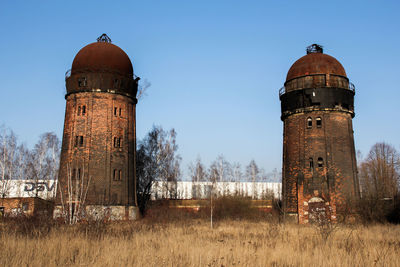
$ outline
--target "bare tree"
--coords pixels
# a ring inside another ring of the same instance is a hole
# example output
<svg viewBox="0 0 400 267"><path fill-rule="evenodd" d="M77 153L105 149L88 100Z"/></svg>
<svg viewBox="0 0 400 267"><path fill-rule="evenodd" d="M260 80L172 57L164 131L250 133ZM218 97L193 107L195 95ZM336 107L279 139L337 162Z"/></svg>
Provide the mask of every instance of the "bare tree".
<svg viewBox="0 0 400 267"><path fill-rule="evenodd" d="M199 156L196 160L195 164L193 164L193 163L189 165L190 177L191 175L192 182L200 182L207 181L208 179L208 174L206 168L202 162L201 161L200 157Z"/></svg>
<svg viewBox="0 0 400 267"><path fill-rule="evenodd" d="M360 175L363 190L366 195L377 197L381 199L388 198L393 199L399 193L400 177L400 158L399 154L393 146L385 143L376 143L371 149L365 161L361 164Z"/></svg>
<svg viewBox="0 0 400 267"><path fill-rule="evenodd" d="M137 95L137 99L141 99L145 96L147 95L147 91L148 89L151 85L151 83L146 79L144 79L141 85L140 84L138 90Z"/></svg>
<svg viewBox="0 0 400 267"><path fill-rule="evenodd" d="M0 197L7 197L9 194L12 186L11 179L14 179L19 170L18 168L20 163L18 162L20 149L18 147L17 140L16 136L13 131L1 125L0 132Z"/></svg>
<svg viewBox="0 0 400 267"><path fill-rule="evenodd" d="M47 180L51 180L56 181L59 167L60 146L60 142L58 138L55 134L50 132L46 132L40 136L39 140L30 154L28 165L28 174L31 179L37 182ZM33 191L34 196L39 196L38 189Z"/></svg>
<svg viewBox="0 0 400 267"><path fill-rule="evenodd" d="M90 177L86 178L84 168L80 169L71 169L69 165L67 165L67 188L66 192L62 193L61 187L59 187L59 191L62 207L62 215L66 223L71 224L75 224L86 216L85 211L87 194L90 185L91 179Z"/></svg>
<svg viewBox="0 0 400 267"><path fill-rule="evenodd" d="M254 199L257 198L256 193L256 183L259 179L259 169L255 161L253 160L251 160L251 161L247 167L246 168L246 175L248 180L252 182L253 186L252 198Z"/></svg>
<svg viewBox="0 0 400 267"><path fill-rule="evenodd" d="M192 181L192 198L196 199L197 198L203 195L201 191L201 187L198 182L203 182L208 180L208 175L207 170L203 163L202 164L201 160L199 156L196 160L195 164L191 163L189 166L189 170Z"/></svg>
<svg viewBox="0 0 400 267"><path fill-rule="evenodd" d="M384 220L388 213L395 208L396 199L399 195L400 189L400 158L399 154L394 147L386 143L376 143L371 149L366 159L359 165L359 173L362 195L360 212L364 219L371 220Z"/></svg>
<svg viewBox="0 0 400 267"><path fill-rule="evenodd" d="M161 181L168 196L169 197L177 197L176 183L180 177L180 165L181 159L177 152L178 147L176 141L176 133L173 128L169 132L165 132L159 125L158 127L154 126L152 130L148 134L139 144L137 152L137 167L138 187L137 192L139 208L142 214L144 214L149 200L150 200L150 191L155 181Z"/></svg>

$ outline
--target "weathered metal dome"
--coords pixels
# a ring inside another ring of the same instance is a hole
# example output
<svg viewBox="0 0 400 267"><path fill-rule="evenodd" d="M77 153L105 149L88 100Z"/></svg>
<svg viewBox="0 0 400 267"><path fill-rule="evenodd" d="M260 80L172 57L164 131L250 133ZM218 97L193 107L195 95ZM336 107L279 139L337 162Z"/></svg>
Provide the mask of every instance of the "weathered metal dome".
<svg viewBox="0 0 400 267"><path fill-rule="evenodd" d="M86 72L115 72L124 75L133 76L133 69L132 64L128 56L122 49L115 45L111 43L111 40L104 34L100 37L99 37L97 42L89 44L81 49L74 58L71 70L71 74Z"/></svg>
<svg viewBox="0 0 400 267"><path fill-rule="evenodd" d="M307 54L299 59L292 65L287 74L286 81L303 76L317 74L333 74L342 76L347 77L345 70L339 61L333 57L323 53L322 47L318 45L314 44L307 48Z"/></svg>

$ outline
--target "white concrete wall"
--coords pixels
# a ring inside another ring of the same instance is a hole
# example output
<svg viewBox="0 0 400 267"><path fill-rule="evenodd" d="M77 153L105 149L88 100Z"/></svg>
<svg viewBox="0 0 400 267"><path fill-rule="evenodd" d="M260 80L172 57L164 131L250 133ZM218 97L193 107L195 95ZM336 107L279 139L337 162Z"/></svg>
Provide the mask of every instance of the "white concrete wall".
<svg viewBox="0 0 400 267"><path fill-rule="evenodd" d="M153 200L166 198L189 199L205 199L209 198L212 185L212 182L200 182L180 181L176 183L170 182L155 182L152 187L151 197ZM213 192L218 196L231 196L238 195L246 197L250 197L256 199L263 199L272 194L275 198L281 198L281 183L277 182L215 182ZM37 196L44 199L51 199L56 197L57 180L7 180L7 193L6 197L32 197Z"/></svg>
<svg viewBox="0 0 400 267"><path fill-rule="evenodd" d="M2 189L2 195L4 191L5 197L35 197L37 196L43 199L53 199L56 193L57 181L55 180L6 180L4 181L0 181L0 186Z"/></svg>
<svg viewBox="0 0 400 267"><path fill-rule="evenodd" d="M216 196L231 196L238 195L255 199L261 199L270 197L272 195L276 198L281 198L281 183L273 182L215 182L213 191ZM200 182L180 181L176 183L170 182L155 182L152 187L151 199L153 200L166 198L189 199L205 199L209 198L212 184L211 182Z"/></svg>

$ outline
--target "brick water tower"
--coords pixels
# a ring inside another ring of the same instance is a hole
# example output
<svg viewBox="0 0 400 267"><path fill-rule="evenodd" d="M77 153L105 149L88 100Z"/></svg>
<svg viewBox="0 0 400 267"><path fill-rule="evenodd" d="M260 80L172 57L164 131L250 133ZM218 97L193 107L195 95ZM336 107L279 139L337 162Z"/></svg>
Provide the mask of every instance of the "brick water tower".
<svg viewBox="0 0 400 267"><path fill-rule="evenodd" d="M134 75L132 64L127 54L119 47L111 43L111 39L104 34L94 42L82 48L74 58L71 70L66 73L66 107L56 202L55 217L68 213L69 217L86 216L108 216L112 219L133 219L137 216L135 156L136 152L136 138L135 113L137 101L136 97L139 78Z"/></svg>
<svg viewBox="0 0 400 267"><path fill-rule="evenodd" d="M279 95L281 102L281 119L284 123L283 136L283 164L282 175L283 207L286 217L293 217L300 223L305 223L322 220L327 221L335 221L350 210L350 206L359 195L356 159L353 132L352 119L354 115L354 98L355 92L354 85L350 82L342 65L333 57L323 53L322 46L314 44L306 48L307 54L296 61L288 71L284 87L280 89Z"/></svg>

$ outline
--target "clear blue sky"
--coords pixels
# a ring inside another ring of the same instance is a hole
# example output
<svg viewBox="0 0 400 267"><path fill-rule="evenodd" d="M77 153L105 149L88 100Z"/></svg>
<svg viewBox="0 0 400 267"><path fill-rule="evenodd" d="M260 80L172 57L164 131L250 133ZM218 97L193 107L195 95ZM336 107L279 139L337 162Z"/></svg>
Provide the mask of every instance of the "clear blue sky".
<svg viewBox="0 0 400 267"><path fill-rule="evenodd" d="M343 65L350 79L356 86L354 130L356 147L365 155L376 141L385 141L392 144L399 150L400 51L400 6L399 1L188 1L53 1L1 1L0 13L0 123L12 128L21 140L32 147L42 132L53 131L61 138L65 108L64 92L65 88L64 74L71 66L74 56L84 46L94 41L104 32L130 56L134 66L135 74L151 82L147 96L137 104L137 120L138 138L142 138L155 123L167 129L174 127L178 134L179 152L183 158L183 169L199 155L207 165L220 154L224 154L227 160L247 165L252 158L268 172L275 168L281 169L282 151L282 128L278 90L283 84L288 70L293 62L305 54L305 47L313 42L323 45L326 53L336 57Z"/></svg>

